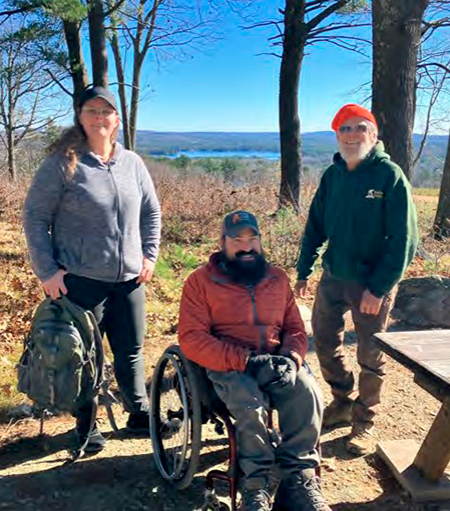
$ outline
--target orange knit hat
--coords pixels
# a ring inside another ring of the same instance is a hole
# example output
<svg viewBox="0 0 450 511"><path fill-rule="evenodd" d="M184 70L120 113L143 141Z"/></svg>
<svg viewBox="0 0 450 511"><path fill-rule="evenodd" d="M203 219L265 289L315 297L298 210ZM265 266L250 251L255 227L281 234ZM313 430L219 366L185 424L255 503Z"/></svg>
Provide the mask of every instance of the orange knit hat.
<svg viewBox="0 0 450 511"><path fill-rule="evenodd" d="M341 107L333 119L331 127L332 127L333 131L338 131L339 127L347 120L353 117L361 117L368 120L374 124L377 129L378 129L377 123L374 116L370 111L363 107L359 105L355 104L347 104Z"/></svg>

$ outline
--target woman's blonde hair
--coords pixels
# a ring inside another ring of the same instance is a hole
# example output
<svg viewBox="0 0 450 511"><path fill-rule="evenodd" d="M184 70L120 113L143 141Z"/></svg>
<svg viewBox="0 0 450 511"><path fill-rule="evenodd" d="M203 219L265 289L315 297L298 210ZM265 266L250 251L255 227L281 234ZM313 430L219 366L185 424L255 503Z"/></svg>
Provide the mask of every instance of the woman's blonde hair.
<svg viewBox="0 0 450 511"><path fill-rule="evenodd" d="M87 142L87 138L84 130L77 119L73 127L64 130L59 138L48 146L47 151L48 154L59 153L63 155L66 159L66 169L69 178L73 177L80 153L81 149Z"/></svg>

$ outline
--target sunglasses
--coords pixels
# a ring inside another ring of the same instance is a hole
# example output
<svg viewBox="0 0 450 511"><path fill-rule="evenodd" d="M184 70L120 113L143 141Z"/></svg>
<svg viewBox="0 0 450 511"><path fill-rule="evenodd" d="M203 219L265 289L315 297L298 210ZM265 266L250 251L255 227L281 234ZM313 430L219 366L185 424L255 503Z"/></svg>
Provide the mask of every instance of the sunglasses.
<svg viewBox="0 0 450 511"><path fill-rule="evenodd" d="M357 133L367 133L369 127L365 124L360 124L353 127L351 126L340 126L338 131L342 134L347 134L353 132L353 131Z"/></svg>
<svg viewBox="0 0 450 511"><path fill-rule="evenodd" d="M82 112L86 114L86 115L94 117L94 116L107 117L113 114L116 111L112 108L105 108L101 109L91 108L87 107L89 108L83 108Z"/></svg>

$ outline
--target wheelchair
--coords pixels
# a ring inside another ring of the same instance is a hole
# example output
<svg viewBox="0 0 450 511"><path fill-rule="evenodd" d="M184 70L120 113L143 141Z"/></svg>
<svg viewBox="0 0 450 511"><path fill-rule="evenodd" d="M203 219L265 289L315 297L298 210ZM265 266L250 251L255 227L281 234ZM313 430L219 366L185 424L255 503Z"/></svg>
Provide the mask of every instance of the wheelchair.
<svg viewBox="0 0 450 511"><path fill-rule="evenodd" d="M150 392L150 430L156 466L163 478L168 481L178 490L187 488L191 483L198 469L200 454L202 425L209 421L213 423L217 433L222 434L226 431L229 439L228 466L227 470L210 470L206 476L206 485L204 502L201 511L230 511L229 505L220 501L215 490L215 482L218 480L227 482L231 499L231 511L237 511L237 479L238 473L235 431L229 414L225 406L216 395L212 384L207 377L204 369L186 359L177 345L171 345L164 352L158 362L153 374Z"/></svg>
<svg viewBox="0 0 450 511"><path fill-rule="evenodd" d="M200 457L202 425L211 422L215 427L216 432L222 435L226 430L229 442L227 470L211 470L207 473L204 502L199 511L230 511L230 507L219 499L215 489L215 481L224 481L228 484L231 501L231 511L237 511L237 493L239 470L237 460L237 450L235 430L230 414L215 392L212 383L207 377L204 369L185 358L178 345L171 345L164 352L157 364L153 374L150 392L150 431L156 466L163 478L168 481L178 490L187 488L191 483L197 471ZM272 443L276 447L282 440L273 423L273 410L269 410L268 419L268 427ZM316 467L316 475L320 477L320 467ZM320 453L320 440L316 447Z"/></svg>

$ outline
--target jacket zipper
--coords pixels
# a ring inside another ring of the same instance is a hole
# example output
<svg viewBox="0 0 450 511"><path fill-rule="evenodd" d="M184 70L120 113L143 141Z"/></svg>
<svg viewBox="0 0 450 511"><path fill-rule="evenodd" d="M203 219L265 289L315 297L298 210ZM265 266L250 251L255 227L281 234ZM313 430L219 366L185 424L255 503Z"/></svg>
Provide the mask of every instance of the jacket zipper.
<svg viewBox="0 0 450 511"><path fill-rule="evenodd" d="M259 324L259 319L256 304L255 296L254 291L254 287L252 286L247 286L248 289L250 293L252 304L254 315L254 322L255 326L259 326L260 330L260 334L259 353L264 353L265 344L264 339L264 326Z"/></svg>
<svg viewBox="0 0 450 511"><path fill-rule="evenodd" d="M118 189L117 185L111 170L111 164L109 161L108 166L108 170L111 177L116 194L116 203L115 201L116 209L117 236L118 246L118 271L116 281L119 281L122 272L123 242L120 225L119 219L120 215L120 201Z"/></svg>

